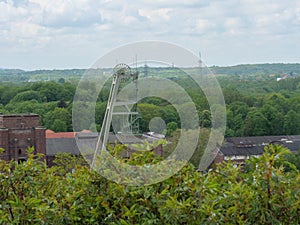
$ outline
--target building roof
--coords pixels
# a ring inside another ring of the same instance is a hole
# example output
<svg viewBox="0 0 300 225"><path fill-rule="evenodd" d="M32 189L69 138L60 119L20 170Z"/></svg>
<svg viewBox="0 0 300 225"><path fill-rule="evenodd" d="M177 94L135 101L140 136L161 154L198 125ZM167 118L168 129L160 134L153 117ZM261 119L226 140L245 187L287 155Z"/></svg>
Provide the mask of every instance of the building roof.
<svg viewBox="0 0 300 225"><path fill-rule="evenodd" d="M85 131L77 133L73 132L66 132L56 133L50 130L46 130L46 155L54 155L60 152L64 152L72 154L80 154L80 152L77 144L81 144L80 147L86 149L86 148L94 150L98 141L99 133L93 132L89 132ZM137 144L142 144L145 140L151 143L158 140L156 138L144 136L137 136L125 134L117 134L115 135L111 133L108 138L108 142L112 144L117 143L125 144L129 145L139 143ZM76 141L77 138L78 143Z"/></svg>
<svg viewBox="0 0 300 225"><path fill-rule="evenodd" d="M75 155L81 154L77 146L76 141L74 138L49 138L47 139L46 140L46 155L55 155L60 152L69 153Z"/></svg>
<svg viewBox="0 0 300 225"><path fill-rule="evenodd" d="M52 133L46 132L46 139L55 139L53 138L58 139L69 138L73 138L75 137L75 133L73 132L66 132L56 133Z"/></svg>
<svg viewBox="0 0 300 225"><path fill-rule="evenodd" d="M257 145L265 143L279 142L283 142L282 143L287 140L293 140L298 136L255 136L251 137L240 137L226 138L226 141L232 143L236 145L251 145L255 144Z"/></svg>
<svg viewBox="0 0 300 225"><path fill-rule="evenodd" d="M13 114L1 114L0 112L0 117L39 117L39 115L34 113L27 113Z"/></svg>
<svg viewBox="0 0 300 225"><path fill-rule="evenodd" d="M242 147L229 146L225 146L227 147L221 147L220 151L226 156L239 155L245 156L249 155L259 155L263 154L264 150L262 146L244 147L240 148Z"/></svg>
<svg viewBox="0 0 300 225"><path fill-rule="evenodd" d="M74 137L78 134L88 134L92 132L88 130L84 130L80 132L55 132L49 129L47 129L46 132L46 138L76 138ZM98 133L93 133L96 134Z"/></svg>
<svg viewBox="0 0 300 225"><path fill-rule="evenodd" d="M287 148L291 150L292 152L296 152L300 150L300 135L294 135L290 136L286 135L287 136L268 136L246 137L238 137L226 138L225 141L225 145L220 148L220 150L223 154L227 156L234 155L244 155L242 156L249 155L259 155L263 154L264 150L264 147L269 144L277 144L282 145Z"/></svg>

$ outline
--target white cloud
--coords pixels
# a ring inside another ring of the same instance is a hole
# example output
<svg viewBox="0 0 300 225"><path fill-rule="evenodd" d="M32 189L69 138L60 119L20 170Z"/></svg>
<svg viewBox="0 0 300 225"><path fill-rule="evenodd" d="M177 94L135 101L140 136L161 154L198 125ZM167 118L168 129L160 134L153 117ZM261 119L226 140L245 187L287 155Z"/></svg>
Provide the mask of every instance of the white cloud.
<svg viewBox="0 0 300 225"><path fill-rule="evenodd" d="M196 28L199 29L201 31L206 31L210 30L210 29L215 27L214 23L209 20L205 19L199 19L198 21L197 19Z"/></svg>
<svg viewBox="0 0 300 225"><path fill-rule="evenodd" d="M216 0L212 1L206 0L160 0L156 1L144 0L133 2L117 0L34 0L0 0L0 50L5 52L5 57L0 55L0 62L6 62L6 66L0 64L0 67L18 67L18 63L23 65L22 60L16 61L18 53L27 53L32 59L27 63L28 67L43 66L41 59L36 60L35 55L42 55L45 51L49 55L44 65L50 67L57 67L61 66L74 67L90 65L92 56L96 58L109 49L128 42L154 39L175 42L196 52L202 50L204 56L208 56L208 64L234 64L254 60L257 55L264 55L266 63L279 58L292 61L300 58L295 51L295 46L299 46L297 39L300 35L300 2L292 0L281 1L261 0ZM281 52L291 50L286 56L277 56L277 52ZM269 51L262 54L264 47ZM79 61L78 56L83 56Z"/></svg>
<svg viewBox="0 0 300 225"><path fill-rule="evenodd" d="M6 2L0 1L0 22L3 23L9 23L18 19L26 17L28 14L28 9L21 7L15 7L13 4L13 2Z"/></svg>
<svg viewBox="0 0 300 225"><path fill-rule="evenodd" d="M75 0L77 1L65 0L55 0L57 1L52 1L48 3L48 4L44 6L42 14L43 18L42 23L46 26L62 27L65 26L88 26L97 23L101 23L101 16L99 10L98 5L91 1Z"/></svg>
<svg viewBox="0 0 300 225"><path fill-rule="evenodd" d="M169 13L173 10L169 8L162 8L160 9L152 10L146 9L142 9L138 10L140 16L146 17L151 22L159 22L168 21L170 18Z"/></svg>

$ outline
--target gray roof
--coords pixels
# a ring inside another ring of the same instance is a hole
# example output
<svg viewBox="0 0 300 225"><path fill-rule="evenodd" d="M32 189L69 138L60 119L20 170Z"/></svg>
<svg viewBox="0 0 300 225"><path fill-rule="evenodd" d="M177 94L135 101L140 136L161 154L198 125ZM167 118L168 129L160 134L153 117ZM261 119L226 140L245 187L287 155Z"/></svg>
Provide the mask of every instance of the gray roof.
<svg viewBox="0 0 300 225"><path fill-rule="evenodd" d="M245 147L243 147L227 146L225 147L221 147L220 151L225 155L227 156L236 155L244 155L242 156L251 155L259 155L263 154L264 150L263 149L264 146Z"/></svg>
<svg viewBox="0 0 300 225"><path fill-rule="evenodd" d="M60 152L69 153L75 155L81 154L76 143L76 140L73 138L49 138L47 139L46 140L46 155L55 155Z"/></svg>
<svg viewBox="0 0 300 225"><path fill-rule="evenodd" d="M0 113L0 117L34 117L32 116L37 117L39 117L39 115L34 113L26 113L12 114L4 114Z"/></svg>
<svg viewBox="0 0 300 225"><path fill-rule="evenodd" d="M63 152L72 154L76 155L80 154L80 152L77 144L79 144L81 148L94 150L96 147L97 142L99 133L78 133L75 138L47 138L46 141L46 155L54 155L60 152ZM138 143L143 143L144 139L151 143L158 139L156 139L149 137L139 136L120 134L110 134L108 140L109 143L114 144L114 143L129 144L127 145ZM80 141L77 143L76 140L76 139Z"/></svg>
<svg viewBox="0 0 300 225"><path fill-rule="evenodd" d="M263 154L265 146L271 143L281 145L287 148L293 152L296 152L300 150L300 135L296 135L290 136L286 135L288 136L268 136L246 137L238 137L226 138L225 141L225 145L220 148L220 150L223 154L228 156L233 155L259 155Z"/></svg>

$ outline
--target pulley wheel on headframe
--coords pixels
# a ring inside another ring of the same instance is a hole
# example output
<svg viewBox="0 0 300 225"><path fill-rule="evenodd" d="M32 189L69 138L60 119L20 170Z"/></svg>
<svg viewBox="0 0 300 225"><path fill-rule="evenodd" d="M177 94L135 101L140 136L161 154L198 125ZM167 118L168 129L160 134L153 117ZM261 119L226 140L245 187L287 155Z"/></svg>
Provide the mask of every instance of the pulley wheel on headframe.
<svg viewBox="0 0 300 225"><path fill-rule="evenodd" d="M123 76L131 76L131 69L127 64L121 63L119 64L118 64L114 67L113 72L114 75Z"/></svg>

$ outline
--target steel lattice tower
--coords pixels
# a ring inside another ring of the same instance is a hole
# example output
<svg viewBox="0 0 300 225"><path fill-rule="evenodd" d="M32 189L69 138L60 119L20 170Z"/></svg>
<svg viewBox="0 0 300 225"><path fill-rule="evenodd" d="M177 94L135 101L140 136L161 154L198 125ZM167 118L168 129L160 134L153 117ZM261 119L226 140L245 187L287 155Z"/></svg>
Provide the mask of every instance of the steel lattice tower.
<svg viewBox="0 0 300 225"><path fill-rule="evenodd" d="M123 120L122 126L120 132L133 135L139 133L139 115L137 111L137 105L138 83L138 71L132 71L128 65L124 64L117 64L113 70L113 79L107 104L106 110L101 129L96 148L93 161L91 166L93 167L94 162L99 150L105 150L108 139L113 116L121 116ZM133 99L131 101L127 100L117 100L117 95L121 85L129 81L134 82L135 87ZM117 106L119 111L113 111Z"/></svg>

